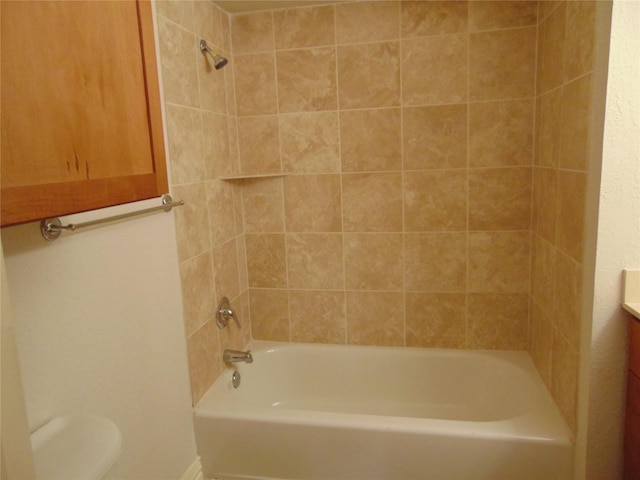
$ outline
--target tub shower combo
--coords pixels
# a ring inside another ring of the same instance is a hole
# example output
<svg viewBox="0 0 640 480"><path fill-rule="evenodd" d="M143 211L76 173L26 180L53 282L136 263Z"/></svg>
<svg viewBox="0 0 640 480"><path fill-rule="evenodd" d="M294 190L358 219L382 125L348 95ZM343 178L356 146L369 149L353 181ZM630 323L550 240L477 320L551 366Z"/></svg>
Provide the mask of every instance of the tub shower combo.
<svg viewBox="0 0 640 480"><path fill-rule="evenodd" d="M270 342L253 340L248 351L225 350L223 357L228 366L196 408L195 419L196 438L205 476L221 480L256 479L307 479L358 480L387 479L561 480L571 477L573 449L569 430L527 353L518 351L462 351L458 350L324 345Z"/></svg>

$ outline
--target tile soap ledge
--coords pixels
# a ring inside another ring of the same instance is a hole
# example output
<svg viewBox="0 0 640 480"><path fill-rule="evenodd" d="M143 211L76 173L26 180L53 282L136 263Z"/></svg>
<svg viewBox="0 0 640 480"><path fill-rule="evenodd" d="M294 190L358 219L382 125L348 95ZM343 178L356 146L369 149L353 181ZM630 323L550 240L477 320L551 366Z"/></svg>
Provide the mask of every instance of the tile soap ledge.
<svg viewBox="0 0 640 480"><path fill-rule="evenodd" d="M622 307L637 318L640 319L640 270L623 270L623 300Z"/></svg>
<svg viewBox="0 0 640 480"><path fill-rule="evenodd" d="M227 181L240 180L250 179L271 178L287 176L287 173L270 173L268 174L247 174L233 175L220 177L221 180Z"/></svg>

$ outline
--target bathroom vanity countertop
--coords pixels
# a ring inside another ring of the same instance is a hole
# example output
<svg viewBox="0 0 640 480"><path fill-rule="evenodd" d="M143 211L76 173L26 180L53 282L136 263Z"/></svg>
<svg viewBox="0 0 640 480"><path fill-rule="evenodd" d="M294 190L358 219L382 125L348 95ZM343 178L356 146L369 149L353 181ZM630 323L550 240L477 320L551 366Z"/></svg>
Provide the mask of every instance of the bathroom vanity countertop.
<svg viewBox="0 0 640 480"><path fill-rule="evenodd" d="M622 307L637 318L640 319L640 270L623 270L623 277L624 282L623 291L623 300Z"/></svg>

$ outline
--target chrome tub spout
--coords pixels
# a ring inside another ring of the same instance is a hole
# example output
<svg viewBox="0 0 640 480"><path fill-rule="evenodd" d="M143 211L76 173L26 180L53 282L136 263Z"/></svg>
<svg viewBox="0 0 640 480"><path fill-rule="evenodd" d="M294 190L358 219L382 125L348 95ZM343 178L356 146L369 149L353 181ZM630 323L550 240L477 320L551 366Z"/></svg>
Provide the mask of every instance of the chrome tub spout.
<svg viewBox="0 0 640 480"><path fill-rule="evenodd" d="M250 350L245 351L241 351L233 350L226 349L223 354L223 361L226 363L233 363L242 362L251 363L253 362L253 358Z"/></svg>

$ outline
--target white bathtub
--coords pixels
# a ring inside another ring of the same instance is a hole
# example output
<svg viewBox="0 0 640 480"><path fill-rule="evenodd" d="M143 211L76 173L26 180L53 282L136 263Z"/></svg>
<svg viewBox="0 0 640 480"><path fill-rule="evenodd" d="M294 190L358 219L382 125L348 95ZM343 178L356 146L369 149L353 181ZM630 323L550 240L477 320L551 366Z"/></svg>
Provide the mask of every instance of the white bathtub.
<svg viewBox="0 0 640 480"><path fill-rule="evenodd" d="M253 364L237 364L225 371L196 408L195 419L196 440L206 478L369 480L447 479L546 480L571 478L573 449L568 430L526 352L471 351L295 344L253 341L250 347L254 357ZM231 383L231 375L236 368L241 375L241 384L236 390Z"/></svg>

